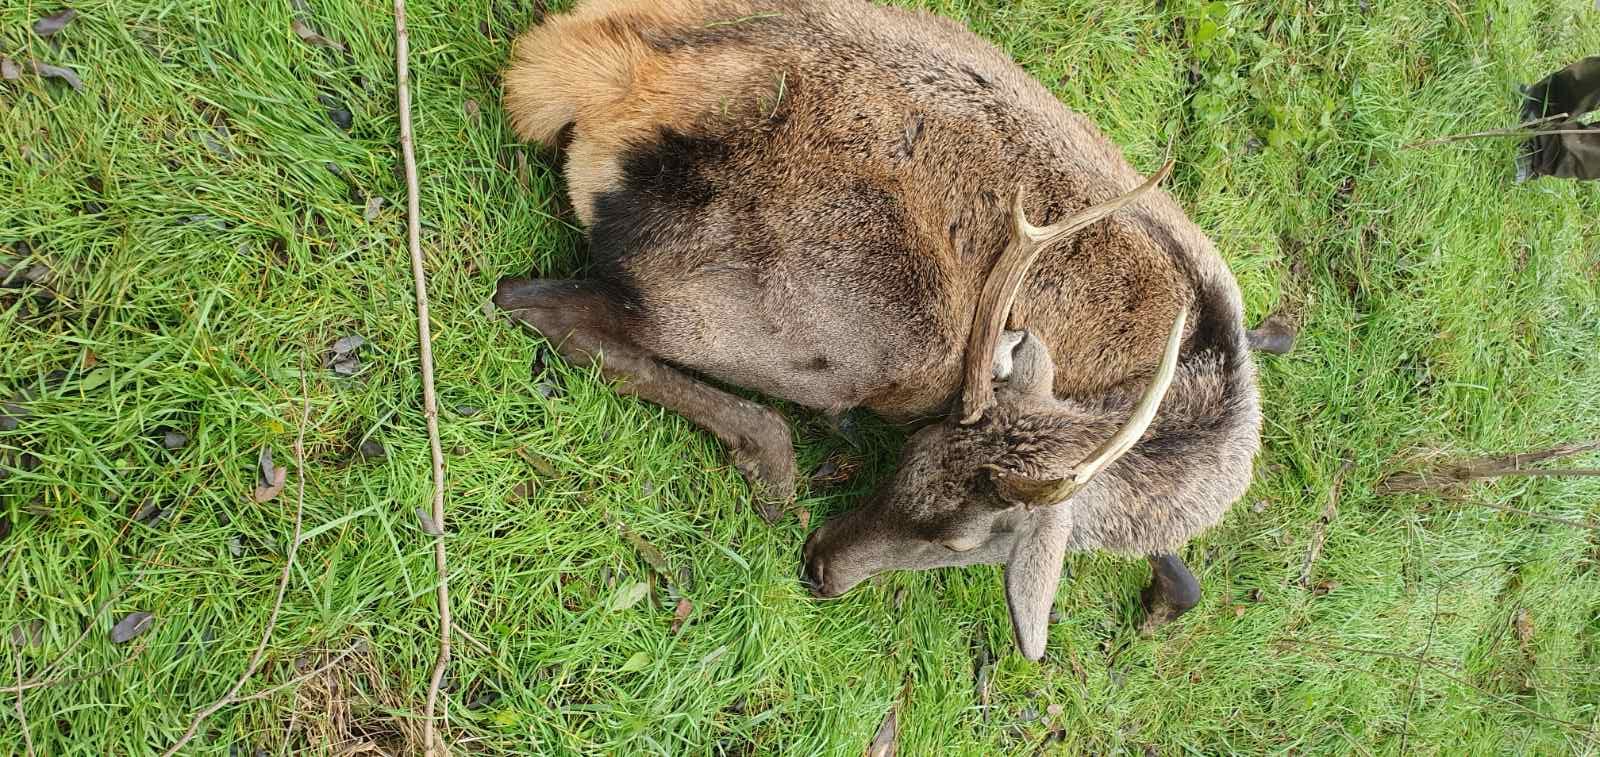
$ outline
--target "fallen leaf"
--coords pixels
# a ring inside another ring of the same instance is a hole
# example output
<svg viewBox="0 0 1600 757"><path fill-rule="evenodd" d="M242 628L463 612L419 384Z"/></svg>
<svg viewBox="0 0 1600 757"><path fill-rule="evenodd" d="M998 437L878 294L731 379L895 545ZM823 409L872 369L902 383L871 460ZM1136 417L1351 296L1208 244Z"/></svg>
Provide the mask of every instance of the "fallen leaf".
<svg viewBox="0 0 1600 757"><path fill-rule="evenodd" d="M462 417L473 417L477 415L481 412L478 407L470 405L460 405L455 407L455 412Z"/></svg>
<svg viewBox="0 0 1600 757"><path fill-rule="evenodd" d="M1249 594L1248 597L1251 602L1259 603L1264 600L1264 592L1259 588L1253 588Z"/></svg>
<svg viewBox="0 0 1600 757"><path fill-rule="evenodd" d="M811 518L811 514L807 508L799 507L797 515L800 527L803 532L809 530L809 523Z"/></svg>
<svg viewBox="0 0 1600 757"><path fill-rule="evenodd" d="M419 507L414 509L414 512L420 522L422 530L427 534L431 536L443 536L443 531L438 522L429 514Z"/></svg>
<svg viewBox="0 0 1600 757"><path fill-rule="evenodd" d="M896 754L898 747L897 716L898 704L891 706L875 735L867 747L865 753L866 757L892 757Z"/></svg>
<svg viewBox="0 0 1600 757"><path fill-rule="evenodd" d="M173 430L166 430L163 436L162 445L166 450L177 450L183 448L189 440L188 436L180 432Z"/></svg>
<svg viewBox="0 0 1600 757"><path fill-rule="evenodd" d="M0 57L0 77L7 81L19 81L21 74L21 68L16 62L9 58L4 57Z"/></svg>
<svg viewBox="0 0 1600 757"><path fill-rule="evenodd" d="M342 101L329 95L319 95L318 100L324 107L330 119L340 130L348 132L353 127L353 114Z"/></svg>
<svg viewBox="0 0 1600 757"><path fill-rule="evenodd" d="M270 447L264 447L258 458L259 470L259 479L253 494L254 502L263 503L269 501L279 495L283 490L286 480L287 470L274 466Z"/></svg>
<svg viewBox="0 0 1600 757"><path fill-rule="evenodd" d="M612 598L609 604L609 609L613 611L620 611L628 609L639 603L647 594L649 590L649 586L646 582L640 581L628 585L617 592Z"/></svg>
<svg viewBox="0 0 1600 757"><path fill-rule="evenodd" d="M83 369L86 370L92 369L98 362L98 358L95 352L86 349L83 358Z"/></svg>
<svg viewBox="0 0 1600 757"><path fill-rule="evenodd" d="M44 622L40 619L35 619L25 624L14 626L10 631L10 643L15 647L39 646L43 640Z"/></svg>
<svg viewBox="0 0 1600 757"><path fill-rule="evenodd" d="M1272 314L1261 325L1247 332L1247 341L1251 349L1272 354L1286 354L1292 350L1297 334L1296 330L1286 317L1279 314Z"/></svg>
<svg viewBox="0 0 1600 757"><path fill-rule="evenodd" d="M34 23L33 28L34 33L42 38L47 38L63 30L77 15L77 10L68 8L39 19Z"/></svg>
<svg viewBox="0 0 1600 757"><path fill-rule="evenodd" d="M264 446L258 454L258 466L260 481L269 482L273 480L276 476L276 467L274 463L272 449L268 446Z"/></svg>
<svg viewBox="0 0 1600 757"><path fill-rule="evenodd" d="M227 545L228 550L231 556L235 558L242 557L243 551L242 538L236 535L229 538Z"/></svg>
<svg viewBox="0 0 1600 757"><path fill-rule="evenodd" d="M1046 707L1047 715L1052 718L1060 717L1064 711L1064 706L1058 703L1052 703Z"/></svg>
<svg viewBox="0 0 1600 757"><path fill-rule="evenodd" d="M90 392L103 386L111 380L112 376L111 370L107 368L100 368L89 371L78 383L78 391L85 393Z"/></svg>
<svg viewBox="0 0 1600 757"><path fill-rule="evenodd" d="M642 651L634 654L620 667L618 672L625 673L642 670L648 666L652 660L651 656L647 653Z"/></svg>
<svg viewBox="0 0 1600 757"><path fill-rule="evenodd" d="M6 402L0 405L0 430L15 430L18 426L20 421L28 417L29 413L25 407L15 402Z"/></svg>
<svg viewBox="0 0 1600 757"><path fill-rule="evenodd" d="M699 666L703 668L708 666L720 659L728 650L728 645L721 645L704 656L699 661Z"/></svg>
<svg viewBox="0 0 1600 757"><path fill-rule="evenodd" d="M622 537L632 545L651 568L657 573L670 581L672 577L670 566L664 554L641 536L630 529L624 524L618 523L617 527Z"/></svg>
<svg viewBox="0 0 1600 757"><path fill-rule="evenodd" d="M329 355L325 360L326 364L335 359L349 355L365 345L366 341L364 337L356 332L338 338L329 348Z"/></svg>
<svg viewBox="0 0 1600 757"><path fill-rule="evenodd" d="M127 642L147 631L154 619L153 615L148 612L139 611L127 615L114 626L111 633L111 637L114 643L122 644Z"/></svg>
<svg viewBox="0 0 1600 757"><path fill-rule="evenodd" d="M149 526L155 525L164 515L164 511L153 501L145 500L135 512L132 517L133 521Z"/></svg>
<svg viewBox="0 0 1600 757"><path fill-rule="evenodd" d="M477 101L473 99L469 99L464 102L464 111L467 118L475 122L478 118L480 107Z"/></svg>
<svg viewBox="0 0 1600 757"><path fill-rule="evenodd" d="M1339 583L1335 581L1325 579L1316 583L1313 588L1313 593L1318 596L1326 595L1338 587Z"/></svg>
<svg viewBox="0 0 1600 757"><path fill-rule="evenodd" d="M692 604L688 598L680 598L676 606L674 613L674 618L669 629L669 633L676 634L680 630L691 613L693 608Z"/></svg>
<svg viewBox="0 0 1600 757"><path fill-rule="evenodd" d="M1525 653L1531 654L1530 645L1534 638L1535 628L1529 610L1525 608L1519 608L1514 618L1514 626L1518 640Z"/></svg>
<svg viewBox="0 0 1600 757"><path fill-rule="evenodd" d="M522 481L513 487L511 494L513 499L526 501L532 499L537 489L536 485L531 481Z"/></svg>
<svg viewBox="0 0 1600 757"><path fill-rule="evenodd" d="M332 364L332 368L335 374L341 376L346 377L353 376L360 372L361 365L358 356L351 355L337 360Z"/></svg>
<svg viewBox="0 0 1600 757"><path fill-rule="evenodd" d="M291 22L291 28L294 33L301 41L316 47L323 47L340 51L345 51L345 45L341 42L326 37L319 33L308 24L301 20L296 19Z"/></svg>
<svg viewBox="0 0 1600 757"><path fill-rule="evenodd" d="M1233 613L1235 618L1240 618L1247 613L1247 606L1240 604L1235 604L1233 607Z"/></svg>
<svg viewBox="0 0 1600 757"><path fill-rule="evenodd" d="M357 451L358 457L364 460L379 460L386 459L387 455L387 451L384 445L380 442L374 439L365 439L359 445Z"/></svg>
<svg viewBox="0 0 1600 757"><path fill-rule="evenodd" d="M559 472L552 462L543 456L536 453L531 453L524 448L520 447L515 450L516 454L530 464L540 474L547 477L557 477Z"/></svg>
<svg viewBox="0 0 1600 757"><path fill-rule="evenodd" d="M77 73L71 69L37 61L32 61L31 65L36 75L43 77L60 79L66 83L75 91L81 90L84 85Z"/></svg>
<svg viewBox="0 0 1600 757"><path fill-rule="evenodd" d="M372 196L367 199L365 209L363 215L364 219L369 222L374 221L379 215L385 199L380 196Z"/></svg>

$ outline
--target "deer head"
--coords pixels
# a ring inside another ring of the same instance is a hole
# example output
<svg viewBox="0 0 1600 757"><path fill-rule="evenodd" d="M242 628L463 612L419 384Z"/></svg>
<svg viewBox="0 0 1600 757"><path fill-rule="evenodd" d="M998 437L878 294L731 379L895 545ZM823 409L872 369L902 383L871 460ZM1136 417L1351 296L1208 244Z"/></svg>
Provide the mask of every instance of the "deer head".
<svg viewBox="0 0 1600 757"><path fill-rule="evenodd" d="M920 430L907 441L896 474L862 507L823 525L810 536L804 548L804 572L815 594L830 598L883 571L1004 563L1006 594L1019 648L1029 660L1043 657L1048 617L1072 531L1075 506L1090 498L1118 496L1113 487L1097 485L1096 477L1132 449L1149 426L1175 375L1187 313L1179 309L1158 367L1143 394L1121 418L1110 417L1107 409L1053 397L1054 364L1044 343L1024 330L1005 330L1015 294L1033 260L1048 245L1111 214L1158 184L1171 168L1170 161L1139 188L1047 227L1035 227L1025 219L1020 188L1013 206L1013 238L994 266L981 293L967 350L962 406L946 420Z"/></svg>

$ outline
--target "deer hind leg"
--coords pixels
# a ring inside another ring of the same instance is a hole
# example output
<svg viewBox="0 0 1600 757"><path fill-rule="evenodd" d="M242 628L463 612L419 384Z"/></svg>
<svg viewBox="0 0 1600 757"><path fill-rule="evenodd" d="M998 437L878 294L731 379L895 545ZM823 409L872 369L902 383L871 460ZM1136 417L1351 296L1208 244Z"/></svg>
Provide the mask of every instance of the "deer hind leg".
<svg viewBox="0 0 1600 757"><path fill-rule="evenodd" d="M774 522L794 495L796 466L788 424L776 411L709 386L678 371L631 342L621 330L622 320L612 299L591 282L568 280L504 279L498 285L494 304L549 340L566 360L583 367L597 363L606 379L618 382L617 391L673 410L719 438L728 448L736 466L750 483L758 513L769 522Z"/></svg>
<svg viewBox="0 0 1600 757"><path fill-rule="evenodd" d="M1174 554L1158 554L1148 557L1152 570L1151 583L1143 590L1142 598L1146 616L1139 629L1141 635L1150 636L1159 628L1174 620L1198 604L1200 597L1200 589L1197 581L1182 560Z"/></svg>

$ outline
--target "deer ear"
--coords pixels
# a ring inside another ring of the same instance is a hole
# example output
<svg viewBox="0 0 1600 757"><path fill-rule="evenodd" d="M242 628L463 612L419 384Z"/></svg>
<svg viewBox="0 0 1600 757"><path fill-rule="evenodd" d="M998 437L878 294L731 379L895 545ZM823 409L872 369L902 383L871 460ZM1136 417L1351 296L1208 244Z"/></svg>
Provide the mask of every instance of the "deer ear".
<svg viewBox="0 0 1600 757"><path fill-rule="evenodd" d="M988 475L1001 499L1011 505L1019 505L1029 509L1055 504L1070 496L1071 482L1065 478L1033 478L1023 474L1014 472L993 464L986 464L981 467Z"/></svg>
<svg viewBox="0 0 1600 757"><path fill-rule="evenodd" d="M1015 543L1011 557L1005 569L1006 594L1015 637L1020 651L1029 660L1037 661L1043 658L1048 636L1049 615L1061 577L1067 542L1071 529L1071 508L1058 507L1040 510L1031 531L1024 533Z"/></svg>

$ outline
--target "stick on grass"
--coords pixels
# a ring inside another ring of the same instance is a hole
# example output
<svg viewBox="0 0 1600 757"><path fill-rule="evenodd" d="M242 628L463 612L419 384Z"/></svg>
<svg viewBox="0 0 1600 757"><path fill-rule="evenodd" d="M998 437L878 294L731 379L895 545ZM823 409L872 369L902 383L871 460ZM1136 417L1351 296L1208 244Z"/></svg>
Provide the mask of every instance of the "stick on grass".
<svg viewBox="0 0 1600 757"><path fill-rule="evenodd" d="M222 708L237 701L239 692L260 666L283 604L297 551L300 545L305 493L305 459L303 443L310 412L309 393L303 369L301 379L303 407L294 447L296 465L297 493L292 535L279 581L276 596L260 640L244 670L225 695L196 714L184 734L162 756L169 757L177 752L197 735L200 726L204 720Z"/></svg>
<svg viewBox="0 0 1600 757"><path fill-rule="evenodd" d="M439 532L433 535L436 573L438 578L437 599L439 621L438 653L427 693L424 717L424 748L428 754L445 753L435 729L435 711L443 677L450 659L450 639L451 619L445 542L444 481L443 456L438 430L437 408L435 395L425 267L420 247L419 193L411 116L408 61L409 43L404 0L395 0L396 61L400 135L407 190L408 244L414 281L425 416L431 453L433 486L432 515Z"/></svg>

